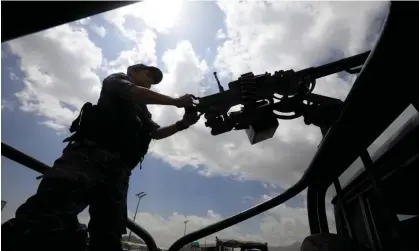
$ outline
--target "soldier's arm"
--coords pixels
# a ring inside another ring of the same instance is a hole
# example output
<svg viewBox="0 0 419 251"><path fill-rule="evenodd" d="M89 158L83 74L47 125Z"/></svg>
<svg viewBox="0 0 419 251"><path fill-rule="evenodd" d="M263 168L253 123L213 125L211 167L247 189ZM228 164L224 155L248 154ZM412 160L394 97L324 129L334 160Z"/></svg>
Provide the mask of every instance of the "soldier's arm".
<svg viewBox="0 0 419 251"><path fill-rule="evenodd" d="M158 140L166 138L171 136L179 132L188 128L190 124L183 119L169 126L164 127L160 127L157 123L153 122L155 125L152 131L151 135L152 139Z"/></svg>
<svg viewBox="0 0 419 251"><path fill-rule="evenodd" d="M186 129L190 126L198 122L199 118L198 113L192 113L188 112L190 113L185 113L185 114L181 120L169 126L164 127L160 128L160 126L153 122L155 125L151 135L153 139L163 139L173 135L178 132Z"/></svg>
<svg viewBox="0 0 419 251"><path fill-rule="evenodd" d="M140 102L144 104L152 104L163 105L178 106L178 100L169 96L164 95L153 91L149 89L137 86L133 86L133 87L129 89L126 95L129 100L133 102Z"/></svg>
<svg viewBox="0 0 419 251"><path fill-rule="evenodd" d="M153 131L151 135L153 139L158 140L166 138L171 136L180 131L180 130L176 124L176 123L169 126L163 127L161 127Z"/></svg>
<svg viewBox="0 0 419 251"><path fill-rule="evenodd" d="M134 103L152 104L165 105L175 106L179 106L179 99L164 95L142 87L137 86L128 80L118 76L110 76L103 81L103 87L106 91L114 93L121 96L123 98Z"/></svg>

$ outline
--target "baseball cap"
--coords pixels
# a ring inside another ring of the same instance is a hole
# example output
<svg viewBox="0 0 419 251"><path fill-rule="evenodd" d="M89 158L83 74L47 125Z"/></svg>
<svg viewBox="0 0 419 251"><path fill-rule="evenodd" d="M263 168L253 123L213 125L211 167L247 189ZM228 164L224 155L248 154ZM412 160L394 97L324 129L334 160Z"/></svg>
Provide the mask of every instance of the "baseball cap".
<svg viewBox="0 0 419 251"><path fill-rule="evenodd" d="M155 84L157 84L161 82L163 78L163 74L161 70L156 67L152 66L148 66L143 64L134 64L136 65L132 65L127 68L127 73L134 71L146 69L150 72L152 77L155 81Z"/></svg>

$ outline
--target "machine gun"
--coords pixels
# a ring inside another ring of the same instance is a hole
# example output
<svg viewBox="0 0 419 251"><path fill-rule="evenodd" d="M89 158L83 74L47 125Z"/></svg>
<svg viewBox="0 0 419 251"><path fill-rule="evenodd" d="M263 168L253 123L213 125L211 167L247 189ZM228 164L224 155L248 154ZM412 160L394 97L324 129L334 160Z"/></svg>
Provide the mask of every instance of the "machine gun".
<svg viewBox="0 0 419 251"><path fill-rule="evenodd" d="M220 92L207 96L198 99L199 103L193 108L193 112L198 112L206 118L205 126L211 128L211 135L218 135L233 130L245 130L252 145L273 137L279 125L278 119L289 120L303 116L307 125L313 124L321 128L323 135L339 115L343 104L341 100L312 93L316 85L316 79L343 71L350 73L359 73L370 52L368 51L357 55L316 67L307 68L296 72L292 70L282 71L277 71L273 74L268 73L255 75L251 72L242 75L236 80L228 84L229 90L224 90L219 81L216 72L214 73ZM241 109L237 111L228 111L233 107L241 104Z"/></svg>

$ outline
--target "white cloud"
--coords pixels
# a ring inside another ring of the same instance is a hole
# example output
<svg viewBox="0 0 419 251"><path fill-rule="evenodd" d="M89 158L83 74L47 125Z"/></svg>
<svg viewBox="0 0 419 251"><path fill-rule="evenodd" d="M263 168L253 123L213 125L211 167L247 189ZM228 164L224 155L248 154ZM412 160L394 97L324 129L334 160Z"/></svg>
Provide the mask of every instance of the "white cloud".
<svg viewBox="0 0 419 251"><path fill-rule="evenodd" d="M45 124L51 125L55 128L60 128L70 123L75 117L75 110L81 108L82 104L87 101L95 102L99 94L100 81L98 77L95 73L99 68L102 63L102 50L89 40L87 31L83 28L75 27L65 24L49 30L29 36L18 39L8 43L10 49L13 53L21 58L20 68L25 75L24 83L25 85L24 89L16 94L21 104L20 108L24 111L31 112L46 118Z"/></svg>
<svg viewBox="0 0 419 251"><path fill-rule="evenodd" d="M225 14L226 30L228 38L219 49L215 66L226 73L236 77L245 72L250 71L260 73L283 69L309 67L317 62L326 60L338 53L348 56L369 49L375 40L375 35L380 28L374 21L379 16L385 13L386 3L378 2L284 2L275 1L268 3L259 1L255 2L242 2L222 0L217 3Z"/></svg>
<svg viewBox="0 0 419 251"><path fill-rule="evenodd" d="M65 130L77 115L78 111L85 102L89 101L95 103L100 93L101 81L96 73L103 71L108 73L119 72L125 72L128 65L140 62L152 65L156 64L157 59L155 54L156 36L152 30L145 30L138 34L138 44L133 48L121 52L115 60L107 61L103 59L102 50L89 40L87 29L72 26L67 24L46 31L12 41L8 44L12 52L21 58L20 68L25 75L24 84L24 89L16 94L20 102L20 109L27 112L31 112L46 118L41 123L59 131Z"/></svg>
<svg viewBox="0 0 419 251"><path fill-rule="evenodd" d="M146 1L126 6L104 14L104 18L118 29L121 34L135 42L136 31L132 29L126 29L125 26L128 16L144 22L146 26L155 30L160 33L166 33L175 25L183 6L183 0L154 0L152 1Z"/></svg>
<svg viewBox="0 0 419 251"><path fill-rule="evenodd" d="M217 29L216 38L220 40L224 40L227 36L222 30L223 29L219 29L218 31Z"/></svg>
<svg viewBox="0 0 419 251"><path fill-rule="evenodd" d="M136 34L137 38L137 44L133 48L121 51L116 59L106 63L102 68L109 74L117 72L126 72L127 67L133 64L141 63L149 65L156 65L157 61L156 52L156 35L151 29L147 29L139 33Z"/></svg>
<svg viewBox="0 0 419 251"><path fill-rule="evenodd" d="M91 17L85 17L87 18L83 18L81 19L76 21L76 24L84 25L88 25L91 21Z"/></svg>
<svg viewBox="0 0 419 251"><path fill-rule="evenodd" d="M10 111L13 111L16 104L13 102L6 100L2 99L1 102L1 110L6 109Z"/></svg>
<svg viewBox="0 0 419 251"><path fill-rule="evenodd" d="M91 27L94 32L96 32L96 34L102 38L104 38L106 34L106 29L102 26L92 25Z"/></svg>
<svg viewBox="0 0 419 251"><path fill-rule="evenodd" d="M253 197L249 196L244 196L242 199L242 203L246 203L250 201L253 201L254 200Z"/></svg>
<svg viewBox="0 0 419 251"><path fill-rule="evenodd" d="M206 61L201 59L195 52L192 45L189 41L180 41L175 48L166 50L161 59L164 65L166 71L164 76L166 81L157 86L158 90L167 93L174 95L181 95L188 93L198 94L199 89L204 83L204 76L208 71L208 66Z"/></svg>
<svg viewBox="0 0 419 251"><path fill-rule="evenodd" d="M9 74L9 79L13 81L19 80L19 79L16 75L15 73L11 72Z"/></svg>

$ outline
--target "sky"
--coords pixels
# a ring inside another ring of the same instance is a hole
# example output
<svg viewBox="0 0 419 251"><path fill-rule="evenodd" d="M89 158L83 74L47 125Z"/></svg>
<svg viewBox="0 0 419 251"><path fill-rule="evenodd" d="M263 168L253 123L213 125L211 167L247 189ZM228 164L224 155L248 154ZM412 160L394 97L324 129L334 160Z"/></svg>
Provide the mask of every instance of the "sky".
<svg viewBox="0 0 419 251"><path fill-rule="evenodd" d="M51 166L64 147L62 141L68 134L68 127L84 103L97 101L103 78L114 72L125 72L129 64L142 63L160 67L164 73L163 81L152 90L175 97L188 93L200 96L216 93L218 88L211 72L217 72L224 87L242 74L251 71L256 74L291 69L297 70L325 63L372 49L380 33L388 6L386 2L309 2L214 1L149 0L73 22L4 43L1 48L1 131L2 141ZM167 139L153 142L141 170L137 168L132 173L128 195L129 218L133 218L137 201L135 194L142 191L147 194L140 203L136 221L151 233L160 247L168 247L183 234L185 220L189 220L186 231L190 232L226 218L277 195L298 181L314 154L321 139L319 128L305 125L302 119L281 122L274 138L251 146L243 131L235 131L212 137L202 118L196 125ZM286 203L215 235L219 236L267 242L271 245L289 245L303 240L309 233L304 192ZM2 213L2 222L13 217L16 208L35 192L39 181L35 179L38 174L2 157L1 162L1 197L8 202ZM318 80L315 92L344 100L356 78L354 75L336 74ZM149 106L155 121L162 125L170 125L181 118L183 110L166 106ZM368 149L372 155L385 140L417 111L410 106ZM335 191L330 187L327 196L327 213L330 227L334 229L333 210L329 202ZM344 183L362 166L358 159L339 179ZM90 215L85 211L79 215L80 222L87 223ZM213 234L205 239L209 243L216 239Z"/></svg>

